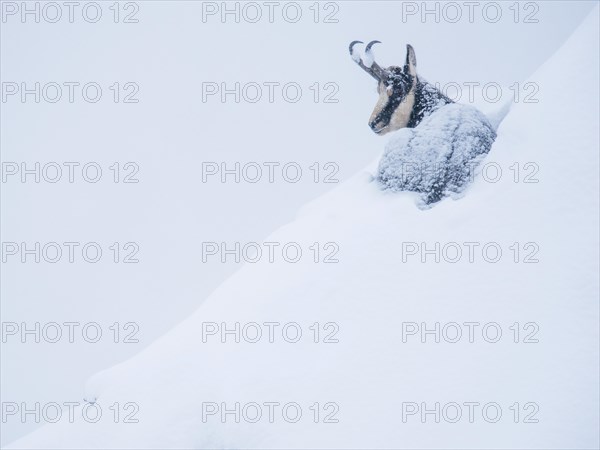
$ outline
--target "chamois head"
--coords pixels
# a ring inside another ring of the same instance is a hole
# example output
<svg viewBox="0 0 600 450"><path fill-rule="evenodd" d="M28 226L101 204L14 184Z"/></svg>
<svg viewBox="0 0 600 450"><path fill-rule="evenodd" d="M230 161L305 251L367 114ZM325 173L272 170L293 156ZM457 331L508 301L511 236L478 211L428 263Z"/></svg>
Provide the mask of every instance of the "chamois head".
<svg viewBox="0 0 600 450"><path fill-rule="evenodd" d="M374 61L372 46L380 41L372 41L365 47L365 59L361 58L353 48L362 41L353 41L349 47L351 57L359 66L377 80L379 97L377 103L369 120L369 125L374 132L381 135L405 127L409 124L415 101L415 93L417 85L416 58L412 45L407 45L407 52L404 67L393 66L383 69Z"/></svg>

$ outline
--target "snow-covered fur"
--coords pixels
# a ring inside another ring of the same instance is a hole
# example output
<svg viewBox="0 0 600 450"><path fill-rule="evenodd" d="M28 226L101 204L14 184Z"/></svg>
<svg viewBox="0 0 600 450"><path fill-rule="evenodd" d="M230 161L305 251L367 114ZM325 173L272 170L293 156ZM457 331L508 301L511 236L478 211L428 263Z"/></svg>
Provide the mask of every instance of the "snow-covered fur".
<svg viewBox="0 0 600 450"><path fill-rule="evenodd" d="M421 194L421 207L433 204L449 194L462 192L473 174L473 170L483 155L488 153L496 136L495 130L485 116L473 107L457 104L433 86L418 76L416 55L413 47L408 43L404 67L391 66L384 69L375 62L372 52L372 46L380 42L375 40L366 45L365 60L361 59L354 47L362 41L351 41L349 48L352 59L364 70L378 81L379 98L369 121L370 128L377 134L396 133L388 144L379 165L377 177L384 188L396 191L413 191Z"/></svg>
<svg viewBox="0 0 600 450"><path fill-rule="evenodd" d="M379 164L377 178L384 188L394 191L413 191L421 194L421 208L441 200L445 196L462 192L473 176L474 169L478 163L489 151L496 137L496 133L486 117L474 107L453 103L449 103L439 107L421 120L416 127L398 130L386 146L384 154Z"/></svg>

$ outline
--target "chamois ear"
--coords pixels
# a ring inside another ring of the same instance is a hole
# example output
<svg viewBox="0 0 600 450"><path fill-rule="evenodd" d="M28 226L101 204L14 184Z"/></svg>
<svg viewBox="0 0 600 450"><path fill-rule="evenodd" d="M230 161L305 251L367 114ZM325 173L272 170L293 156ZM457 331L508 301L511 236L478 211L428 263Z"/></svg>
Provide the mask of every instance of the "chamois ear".
<svg viewBox="0 0 600 450"><path fill-rule="evenodd" d="M404 68L404 72L409 74L415 78L417 74L416 69L416 57L415 52L413 48L410 44L407 44L407 51L406 60Z"/></svg>

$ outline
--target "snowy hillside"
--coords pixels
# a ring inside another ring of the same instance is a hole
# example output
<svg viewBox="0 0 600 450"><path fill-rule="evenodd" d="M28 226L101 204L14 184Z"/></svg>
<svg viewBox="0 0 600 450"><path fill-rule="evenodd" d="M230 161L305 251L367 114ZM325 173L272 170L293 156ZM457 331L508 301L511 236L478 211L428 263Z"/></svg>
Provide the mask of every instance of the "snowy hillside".
<svg viewBox="0 0 600 450"><path fill-rule="evenodd" d="M382 192L373 178L379 158L352 179L304 207L294 221L274 232L265 242L277 242L272 263L265 245L259 262L248 263L220 286L191 317L135 357L90 379L81 397L102 406L103 419L93 424L80 419L49 425L10 445L14 448L598 448L598 427L598 191L598 77L598 11L597 7L567 42L531 78L539 84L539 103L516 103L498 129L497 139L483 163L487 173L478 173L460 200L445 199L427 211L415 207L415 194ZM283 259L281 249L287 243L298 243L303 255L295 264ZM230 333L222 336L214 327L233 329L237 321L247 333L238 344ZM414 327L432 329L440 322L440 343L430 334L421 335ZM233 412L221 416L223 407L232 410L240 403L239 424ZM440 403L438 417L432 412L421 416L423 406L432 411ZM114 403L121 414L114 424ZM137 423L123 420L130 412Z"/></svg>

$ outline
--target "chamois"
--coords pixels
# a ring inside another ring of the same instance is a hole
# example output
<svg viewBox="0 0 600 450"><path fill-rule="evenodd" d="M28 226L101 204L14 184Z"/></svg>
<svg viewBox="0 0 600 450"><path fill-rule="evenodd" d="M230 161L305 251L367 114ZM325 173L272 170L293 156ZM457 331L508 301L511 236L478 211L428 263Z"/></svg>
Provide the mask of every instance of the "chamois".
<svg viewBox="0 0 600 450"><path fill-rule="evenodd" d="M380 135L399 130L389 142L379 165L377 178L384 188L396 191L413 191L421 194L421 207L441 200L445 195L461 193L471 178L474 167L489 151L496 136L495 131L486 117L474 107L455 103L436 88L417 76L415 50L408 44L404 67L391 66L384 69L375 62L372 53L372 46L380 41L372 41L365 47L365 59L361 58L354 48L362 41L352 41L349 46L350 55L357 64L377 81L379 98L369 120L369 125L373 132Z"/></svg>

